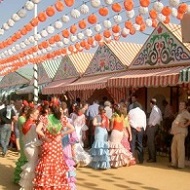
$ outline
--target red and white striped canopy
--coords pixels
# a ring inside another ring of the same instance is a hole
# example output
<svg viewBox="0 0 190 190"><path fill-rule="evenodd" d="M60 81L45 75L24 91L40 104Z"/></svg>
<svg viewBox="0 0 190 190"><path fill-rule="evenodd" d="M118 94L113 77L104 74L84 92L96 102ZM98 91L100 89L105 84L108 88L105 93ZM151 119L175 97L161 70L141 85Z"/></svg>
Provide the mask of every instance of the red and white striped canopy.
<svg viewBox="0 0 190 190"><path fill-rule="evenodd" d="M50 83L44 88L42 90L42 94L61 94L66 91L63 90L63 87L73 82L78 78L74 77L72 78L65 79L54 81Z"/></svg>
<svg viewBox="0 0 190 190"><path fill-rule="evenodd" d="M175 86L177 85L179 80L179 76L180 70L184 68L184 66L179 66L177 67L161 68L142 70L129 70L127 71L123 74L118 77L114 77L109 79L108 82L108 87L151 87L155 87L162 86L160 87L171 86Z"/></svg>

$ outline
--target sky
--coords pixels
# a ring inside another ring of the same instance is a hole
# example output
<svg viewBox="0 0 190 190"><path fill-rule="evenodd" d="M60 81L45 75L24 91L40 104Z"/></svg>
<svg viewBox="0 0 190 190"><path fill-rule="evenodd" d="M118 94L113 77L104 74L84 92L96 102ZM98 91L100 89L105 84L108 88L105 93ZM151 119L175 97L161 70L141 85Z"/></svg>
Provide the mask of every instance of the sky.
<svg viewBox="0 0 190 190"><path fill-rule="evenodd" d="M18 12L24 6L27 1L28 0L4 0L4 1L0 3L0 28L11 18L13 14ZM49 25L53 25L55 21L60 20L63 14L66 14L70 16L70 11L74 8L80 9L78 8L85 2L88 6L89 4L90 12L93 13L97 13L98 9L93 8L90 4L90 0L76 0L74 6L70 7L72 8L65 7L64 11L60 13L56 12L56 13L53 17L49 17L46 22L42 23L39 24L37 29L39 33ZM33 10L27 12L27 16L19 21L15 23L15 25L5 32L4 35L0 36L0 41L2 41L13 35L14 33L20 29L31 20L34 16L34 11ZM138 32L134 35L129 35L125 38L120 38L120 41L131 42L143 44L147 39L153 30L153 28L148 28L142 33L143 32ZM39 4L38 5L38 12L43 11L45 10L47 6L52 5L57 1L55 0L41 0ZM68 24L64 24L62 29L58 30L56 30L56 33L59 33L65 28L67 28L73 24L84 18L86 18L86 15L80 15L82 16L78 19L72 19L71 17L71 20ZM33 35L33 31L31 31L25 36L12 45L14 45L23 41L31 35ZM123 24L121 24L122 28L127 17L124 11L120 14L122 16L123 20ZM113 15L117 14L110 10L108 17L111 20L113 20ZM134 0L135 4L135 11L137 11L139 7L139 2L138 0ZM102 23L105 18L100 16L98 18L100 24L103 24ZM168 4L168 0L159 0L164 4ZM176 19L172 19L172 22L179 24L180 22ZM106 5L105 4L104 0L101 0L102 6ZM124 2L121 0L114 0L114 2ZM4 50L0 50L0 53L6 50L6 49L2 49ZM47 40L51 36L51 35L47 37ZM148 15L144 16L148 18ZM152 0L151 2L156 2ZM41 39L43 40L46 39L46 38ZM89 50L92 51L94 50Z"/></svg>

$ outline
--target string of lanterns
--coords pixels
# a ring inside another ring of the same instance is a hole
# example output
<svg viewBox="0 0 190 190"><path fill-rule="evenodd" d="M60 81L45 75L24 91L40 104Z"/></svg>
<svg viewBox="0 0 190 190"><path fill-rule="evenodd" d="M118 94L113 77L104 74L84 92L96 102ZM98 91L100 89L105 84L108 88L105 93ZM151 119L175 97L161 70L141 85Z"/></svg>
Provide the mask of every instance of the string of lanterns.
<svg viewBox="0 0 190 190"><path fill-rule="evenodd" d="M112 40L119 40L120 36L125 37L129 34L133 35L138 31L144 31L148 27L156 27L159 21L168 24L170 21L170 17L172 16L182 20L184 13L190 13L190 6L185 3L180 3L180 0L169 0L169 4L166 6L160 1L151 2L150 0L139 0L138 13L136 14L134 9L136 8L133 0L128 0L117 2L112 1L114 0L104 0L106 6L102 6L100 0L89 0L92 7L98 9L97 13L90 13L85 20L84 18L69 27L70 28L65 29L46 40L41 42L37 45L23 51L15 55L10 55L16 52L15 50L25 49L30 42L36 40L34 36L15 46L12 52L7 50L0 54L1 59L0 63L2 68L4 68L3 74L11 72L28 63L39 63L47 59L51 59L58 56L83 51L83 48L87 50L99 44L100 46L105 40L108 44ZM63 15L61 20L56 21L53 26L49 26L38 34L38 39L45 38L50 34L54 33L56 29L61 29L64 23L68 23L71 18L67 15ZM79 10L75 8L70 12L72 19L78 19L81 13L84 14L89 14L89 8L88 3L85 3L80 6ZM48 15L49 17L54 16L56 5L47 7L46 11L38 14L38 21L45 22ZM75 1L65 1L64 2L66 6L70 7L74 5ZM114 24L108 16L110 11L110 10L116 14L113 17ZM125 21L122 21L121 12L126 12L127 17ZM59 0L55 2L63 6L59 11L63 10L64 5L62 1ZM100 24L98 15L104 18L103 24ZM124 23L124 28L120 25ZM53 48L58 48L60 49L53 50ZM8 67L12 69L4 69ZM153 6L150 8L150 3ZM6 58L8 54L10 57Z"/></svg>

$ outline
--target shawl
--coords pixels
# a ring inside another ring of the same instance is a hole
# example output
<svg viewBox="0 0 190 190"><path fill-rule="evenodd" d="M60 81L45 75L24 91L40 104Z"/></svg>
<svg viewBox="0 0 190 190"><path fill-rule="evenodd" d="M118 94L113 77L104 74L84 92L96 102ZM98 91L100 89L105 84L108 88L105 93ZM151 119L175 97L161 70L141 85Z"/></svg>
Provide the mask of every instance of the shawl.
<svg viewBox="0 0 190 190"><path fill-rule="evenodd" d="M25 136L26 134L30 129L33 124L35 124L35 123L32 119L28 119L24 124L22 128L22 131Z"/></svg>
<svg viewBox="0 0 190 190"><path fill-rule="evenodd" d="M53 114L50 114L48 117L48 122L47 129L50 133L54 135L58 134L61 130L62 129L62 125L61 121L56 118L55 117Z"/></svg>

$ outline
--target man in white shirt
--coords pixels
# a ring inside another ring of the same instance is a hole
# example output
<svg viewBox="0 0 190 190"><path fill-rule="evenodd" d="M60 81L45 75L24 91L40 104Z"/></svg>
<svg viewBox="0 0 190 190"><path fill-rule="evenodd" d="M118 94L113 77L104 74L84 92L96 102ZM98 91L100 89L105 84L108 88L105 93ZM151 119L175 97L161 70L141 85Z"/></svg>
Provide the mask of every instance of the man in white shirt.
<svg viewBox="0 0 190 190"><path fill-rule="evenodd" d="M149 157L147 161L147 162L152 163L152 162L156 162L156 155L155 138L156 134L159 128L160 124L162 120L162 115L161 111L156 104L157 104L157 102L155 98L152 98L150 102L150 106L152 109L149 117L147 129L147 139L148 153Z"/></svg>
<svg viewBox="0 0 190 190"><path fill-rule="evenodd" d="M135 149L137 149L137 153L139 164L142 164L144 160L143 142L144 131L146 130L146 115L144 111L138 107L131 109L128 114L129 118L129 122L131 127L132 134L131 149L134 157L135 155Z"/></svg>

